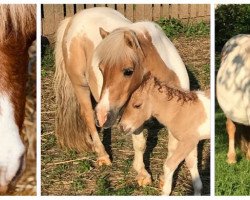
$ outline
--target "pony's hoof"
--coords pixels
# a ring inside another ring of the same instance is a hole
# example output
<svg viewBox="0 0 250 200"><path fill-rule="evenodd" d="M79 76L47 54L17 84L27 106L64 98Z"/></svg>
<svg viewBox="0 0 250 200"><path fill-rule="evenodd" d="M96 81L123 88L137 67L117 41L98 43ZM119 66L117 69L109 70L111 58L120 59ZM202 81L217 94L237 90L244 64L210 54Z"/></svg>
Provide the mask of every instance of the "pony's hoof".
<svg viewBox="0 0 250 200"><path fill-rule="evenodd" d="M143 186L143 187L151 184L152 182L151 177L148 173L147 175L143 174L139 174L136 178L139 186Z"/></svg>
<svg viewBox="0 0 250 200"><path fill-rule="evenodd" d="M228 156L227 163L230 164L235 164L237 162L236 159L236 155L234 154L228 154L227 158Z"/></svg>
<svg viewBox="0 0 250 200"><path fill-rule="evenodd" d="M8 190L8 186L0 186L0 195L6 194L7 190Z"/></svg>
<svg viewBox="0 0 250 200"><path fill-rule="evenodd" d="M111 161L109 157L110 156L102 156L104 157L99 157L97 161L98 166L109 165L107 166L111 165Z"/></svg>

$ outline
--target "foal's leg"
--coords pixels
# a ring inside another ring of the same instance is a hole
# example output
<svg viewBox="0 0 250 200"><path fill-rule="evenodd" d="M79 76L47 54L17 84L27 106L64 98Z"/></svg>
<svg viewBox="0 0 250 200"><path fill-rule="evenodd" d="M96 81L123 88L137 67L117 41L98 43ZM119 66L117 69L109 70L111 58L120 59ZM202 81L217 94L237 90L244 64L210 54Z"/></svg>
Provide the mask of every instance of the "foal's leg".
<svg viewBox="0 0 250 200"><path fill-rule="evenodd" d="M167 159L169 159L173 154L177 147L178 143L178 141L169 130L168 132L168 150ZM160 180L159 187L162 189L163 188L164 180L163 176L160 176Z"/></svg>
<svg viewBox="0 0 250 200"><path fill-rule="evenodd" d="M202 185L202 184L199 173L198 168L198 164L197 149L197 145L189 154L186 158L186 160L185 158L186 164L191 174L194 190L194 195L201 195Z"/></svg>
<svg viewBox="0 0 250 200"><path fill-rule="evenodd" d="M236 159L235 144L235 137L236 127L234 123L228 118L227 119L226 124L227 134L228 132L229 143L229 147L227 155L227 162L230 164L236 163Z"/></svg>
<svg viewBox="0 0 250 200"><path fill-rule="evenodd" d="M193 149L197 145L198 141L191 138L186 139L188 140L183 141L179 141L177 147L172 155L165 161L163 169L164 171L164 182L162 190L163 190L162 193L164 195L169 195L171 192L172 186L172 182L173 174L176 169L181 162L182 161L186 158Z"/></svg>
<svg viewBox="0 0 250 200"><path fill-rule="evenodd" d="M146 141L142 131L139 135L132 134L133 146L135 153L134 161L133 163L133 167L136 171L138 174L136 178L140 186L144 186L150 184L151 184L151 176L147 171L145 168L145 166L143 160L143 156L146 146Z"/></svg>

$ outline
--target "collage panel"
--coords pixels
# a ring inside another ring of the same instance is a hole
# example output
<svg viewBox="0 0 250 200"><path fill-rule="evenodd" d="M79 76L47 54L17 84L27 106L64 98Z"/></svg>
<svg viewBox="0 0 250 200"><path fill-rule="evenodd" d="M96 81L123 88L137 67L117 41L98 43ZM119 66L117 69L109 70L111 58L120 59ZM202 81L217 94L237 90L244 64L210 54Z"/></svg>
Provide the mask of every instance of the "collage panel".
<svg viewBox="0 0 250 200"><path fill-rule="evenodd" d="M36 113L36 25L36 4L0 4L0 195L19 196L36 196Z"/></svg>
<svg viewBox="0 0 250 200"><path fill-rule="evenodd" d="M55 5L45 4L41 6L42 26L41 92L42 96L41 117L41 195L126 195L210 195L210 84L210 4L131 4L101 5L59 4Z"/></svg>
<svg viewBox="0 0 250 200"><path fill-rule="evenodd" d="M215 12L215 57L216 91L215 112L215 194L219 196L250 196L250 167L249 163L250 155L250 72L250 4L229 4L227 5L217 5Z"/></svg>

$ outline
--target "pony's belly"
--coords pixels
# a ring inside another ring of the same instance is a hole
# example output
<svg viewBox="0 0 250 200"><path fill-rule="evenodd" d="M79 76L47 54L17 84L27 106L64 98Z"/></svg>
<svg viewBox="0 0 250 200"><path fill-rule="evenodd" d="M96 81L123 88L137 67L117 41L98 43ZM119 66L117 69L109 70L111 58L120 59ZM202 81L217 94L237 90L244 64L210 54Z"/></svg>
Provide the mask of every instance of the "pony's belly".
<svg viewBox="0 0 250 200"><path fill-rule="evenodd" d="M247 106L243 98L243 96L245 95L240 92L235 92L235 90L227 90L223 87L221 87L217 86L217 96L218 102L221 108L227 117L234 121L242 124L249 125L249 121L247 113Z"/></svg>
<svg viewBox="0 0 250 200"><path fill-rule="evenodd" d="M216 86L217 98L220 106L228 118L232 119L234 121L242 124L249 125L250 121L250 58L250 35L239 35L232 38L227 42L223 48L221 65L217 77L217 82Z"/></svg>

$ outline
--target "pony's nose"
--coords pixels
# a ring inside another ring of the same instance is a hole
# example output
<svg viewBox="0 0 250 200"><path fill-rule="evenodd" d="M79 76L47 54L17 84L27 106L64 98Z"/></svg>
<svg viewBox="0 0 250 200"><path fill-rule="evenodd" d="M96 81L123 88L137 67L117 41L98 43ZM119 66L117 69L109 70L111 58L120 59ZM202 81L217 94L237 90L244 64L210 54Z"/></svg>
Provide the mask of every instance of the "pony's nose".
<svg viewBox="0 0 250 200"><path fill-rule="evenodd" d="M103 126L107 119L107 114L101 117L99 114L99 118L96 112L95 113L95 117L94 115L95 121L95 123L97 127L103 127Z"/></svg>

